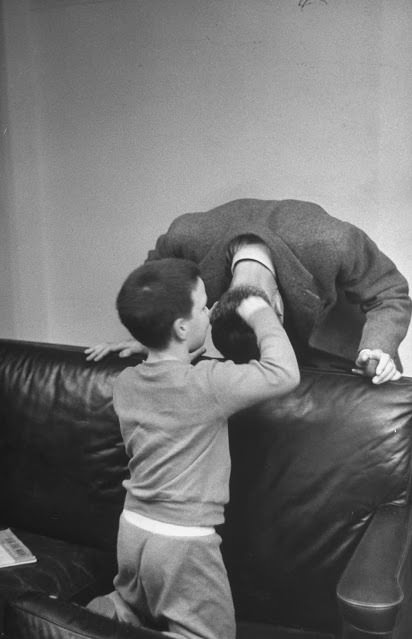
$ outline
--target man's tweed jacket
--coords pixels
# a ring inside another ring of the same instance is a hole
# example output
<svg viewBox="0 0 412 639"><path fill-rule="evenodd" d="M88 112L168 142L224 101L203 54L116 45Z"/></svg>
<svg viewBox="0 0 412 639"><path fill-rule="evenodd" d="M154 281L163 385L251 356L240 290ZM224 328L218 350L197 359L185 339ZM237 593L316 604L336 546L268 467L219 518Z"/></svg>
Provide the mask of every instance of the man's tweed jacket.
<svg viewBox="0 0 412 639"><path fill-rule="evenodd" d="M252 233L262 238L270 249L285 307L302 342L316 349L353 360L361 348L379 348L396 358L399 345L406 334L410 320L411 308L407 282L391 261L361 229L332 217L316 204L294 200L268 201L253 199L242 199L230 202L206 212L185 214L174 220L167 232L158 239L155 249L149 252L147 260L169 257L188 258L199 264L206 288L209 305L213 304L229 286L230 276L225 255L227 244L235 236L244 233Z"/></svg>

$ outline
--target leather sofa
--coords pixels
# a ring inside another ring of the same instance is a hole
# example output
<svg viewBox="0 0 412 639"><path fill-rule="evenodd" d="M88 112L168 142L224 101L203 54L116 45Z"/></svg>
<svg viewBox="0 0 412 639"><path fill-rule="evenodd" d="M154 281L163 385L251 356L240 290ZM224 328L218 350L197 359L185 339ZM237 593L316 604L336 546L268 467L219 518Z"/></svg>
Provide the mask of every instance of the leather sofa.
<svg viewBox="0 0 412 639"><path fill-rule="evenodd" d="M303 369L301 385L283 400L269 401L234 416L229 424L232 461L231 496L224 525L219 531L223 539L222 550L231 583L238 622L238 639L330 638L359 639L365 638L408 639L412 636L411 478L412 422L412 379L406 378L378 387L352 374ZM122 482L127 472L127 462L111 400L112 384L122 367L140 363L138 358L123 360L114 355L98 363L87 363L81 348L0 339L0 527L10 527L39 559L35 564L0 569L1 629L6 639L131 638L140 639L164 636L147 628L138 631L99 616L84 607L94 596L110 591L116 568L115 548L118 519L124 498Z"/></svg>

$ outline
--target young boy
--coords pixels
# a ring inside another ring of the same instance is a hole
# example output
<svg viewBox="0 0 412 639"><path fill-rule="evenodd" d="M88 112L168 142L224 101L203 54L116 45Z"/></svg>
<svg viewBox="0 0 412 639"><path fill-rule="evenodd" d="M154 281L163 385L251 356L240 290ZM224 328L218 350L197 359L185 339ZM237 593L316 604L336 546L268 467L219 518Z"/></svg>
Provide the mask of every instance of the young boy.
<svg viewBox="0 0 412 639"><path fill-rule="evenodd" d="M205 289L197 265L187 260L171 258L145 264L131 273L118 293L117 306L120 318L133 337L146 346L149 354L144 362L124 370L115 382L114 402L129 461L130 478L125 481L126 494L124 510L120 519L118 543L118 573L114 581L115 592L88 605L93 609L137 626L143 625L162 630L169 638L234 639L236 631L231 593L220 551L221 540L213 528L224 521L224 506L228 500L230 465L227 424L228 417L235 412L267 398L287 394L299 384L299 371L293 350L277 316L262 297L245 292L246 299L240 302L237 314L255 330L260 350L260 359L237 365L230 361L205 360L191 366L190 353L203 345L209 325L209 314Z"/></svg>

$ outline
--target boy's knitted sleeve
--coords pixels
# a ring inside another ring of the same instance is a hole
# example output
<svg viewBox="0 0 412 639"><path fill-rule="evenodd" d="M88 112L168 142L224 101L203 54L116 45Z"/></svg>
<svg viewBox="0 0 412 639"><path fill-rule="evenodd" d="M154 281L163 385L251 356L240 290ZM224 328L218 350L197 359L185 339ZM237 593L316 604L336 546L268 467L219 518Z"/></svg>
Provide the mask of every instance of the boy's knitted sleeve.
<svg viewBox="0 0 412 639"><path fill-rule="evenodd" d="M295 354L286 333L272 309L268 307L257 311L251 316L250 323L256 334L260 353L260 361L252 360L246 364L236 364L232 361L220 362L216 361L209 369L209 381L224 415L228 416L257 402L273 397L284 395L292 391L299 383L300 379L299 370Z"/></svg>

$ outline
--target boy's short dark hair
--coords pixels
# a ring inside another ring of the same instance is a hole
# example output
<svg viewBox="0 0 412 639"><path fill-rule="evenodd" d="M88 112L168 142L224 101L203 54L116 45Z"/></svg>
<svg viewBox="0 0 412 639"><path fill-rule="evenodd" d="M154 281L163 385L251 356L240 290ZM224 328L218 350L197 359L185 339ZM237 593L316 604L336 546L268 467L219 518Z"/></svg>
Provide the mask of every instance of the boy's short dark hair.
<svg viewBox="0 0 412 639"><path fill-rule="evenodd" d="M252 295L256 295L262 297L270 306L270 302L265 292L260 288L247 285L234 287L225 292L215 306L212 311L210 320L212 340L215 346L225 358L233 360L236 363L245 363L253 359L259 359L260 355L255 333L252 329L238 314L236 310L242 300Z"/></svg>
<svg viewBox="0 0 412 639"><path fill-rule="evenodd" d="M175 258L166 258L146 263L131 272L123 284L117 297L116 306L121 321L135 339L142 343L145 347L160 349L166 348L170 341L174 321L180 317L190 317L193 305L192 292L195 288L200 274L199 267L194 263L188 260Z"/></svg>

